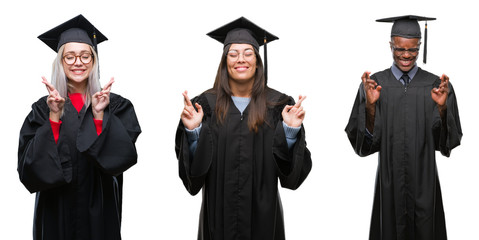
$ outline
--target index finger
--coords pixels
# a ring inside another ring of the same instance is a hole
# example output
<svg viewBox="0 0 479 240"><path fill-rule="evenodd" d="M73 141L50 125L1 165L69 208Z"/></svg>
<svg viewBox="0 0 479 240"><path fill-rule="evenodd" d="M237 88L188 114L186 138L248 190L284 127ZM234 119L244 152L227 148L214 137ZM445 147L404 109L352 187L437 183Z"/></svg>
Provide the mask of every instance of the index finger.
<svg viewBox="0 0 479 240"><path fill-rule="evenodd" d="M43 76L42 77L42 83L45 84L46 87L49 93L50 93L50 92L55 90L55 87L49 83L47 79Z"/></svg>
<svg viewBox="0 0 479 240"><path fill-rule="evenodd" d="M184 102L185 106L192 106L192 104L187 94L187 93L186 89L182 94L184 98Z"/></svg>
<svg viewBox="0 0 479 240"><path fill-rule="evenodd" d="M299 108L306 97L307 96L304 96L300 95L298 101L294 106L298 108Z"/></svg>
<svg viewBox="0 0 479 240"><path fill-rule="evenodd" d="M111 87L114 82L114 77L112 77L108 83L103 87L103 90L110 90Z"/></svg>
<svg viewBox="0 0 479 240"><path fill-rule="evenodd" d="M365 71L362 76L361 78L363 83L366 84L366 82L369 78L370 80L370 72L366 71Z"/></svg>
<svg viewBox="0 0 479 240"><path fill-rule="evenodd" d="M441 82L443 82L447 83L449 79L449 77L445 74L443 74L441 78Z"/></svg>

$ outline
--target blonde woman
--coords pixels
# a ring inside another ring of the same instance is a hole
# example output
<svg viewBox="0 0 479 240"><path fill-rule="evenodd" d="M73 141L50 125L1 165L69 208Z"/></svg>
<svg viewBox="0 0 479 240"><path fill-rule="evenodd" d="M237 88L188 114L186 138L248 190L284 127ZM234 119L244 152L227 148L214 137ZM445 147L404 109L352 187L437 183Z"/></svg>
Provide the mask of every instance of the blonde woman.
<svg viewBox="0 0 479 240"><path fill-rule="evenodd" d="M49 94L35 102L21 129L18 156L18 170L20 179L29 191L36 194L33 239L91 239L121 239L120 232L121 220L123 172L135 164L137 160L135 142L141 131L133 106L129 100L110 92L113 81L113 77L101 90L99 80L98 59L96 51L96 44L107 39L90 23L81 14L38 37L58 53L53 65L51 84L44 76L43 81Z"/></svg>

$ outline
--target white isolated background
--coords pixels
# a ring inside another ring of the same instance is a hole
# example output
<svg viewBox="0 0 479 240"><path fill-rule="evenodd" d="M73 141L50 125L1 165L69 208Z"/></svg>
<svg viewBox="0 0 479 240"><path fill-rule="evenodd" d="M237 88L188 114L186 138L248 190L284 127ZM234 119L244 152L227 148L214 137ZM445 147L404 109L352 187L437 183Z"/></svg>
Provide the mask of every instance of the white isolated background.
<svg viewBox="0 0 479 240"><path fill-rule="evenodd" d="M222 45L206 36L208 32L241 16L247 18L281 38L268 45L269 73L269 86L297 98L299 94L307 95L304 105L307 112L305 122L308 146L312 153L313 168L308 178L297 191L281 189L287 239L368 239L378 154L363 158L356 156L344 132L362 73L367 70L375 73L391 66L392 59L388 44L391 24L374 22L379 18L412 14L439 18L429 22L428 65L422 65L422 54L418 61L419 66L438 75L447 73L456 91L464 135L461 146L455 149L449 159L436 154L446 216L449 239L479 239L478 227L479 203L478 144L477 111L478 21L475 17L477 8L471 1L353 1L193 1L32 1L5 1L0 8L0 67L2 79L0 130L2 134L0 180L0 239L31 239L35 195L28 192L19 181L16 170L19 131L32 103L48 93L41 82L41 75L50 79L51 65L56 54L37 39L38 35L81 13L110 39L99 46L102 85L106 84L111 76L115 77L113 91L133 101L143 131L136 144L139 156L138 163L124 174L124 185L122 235L124 239L196 239L201 198L201 194L193 197L188 194L179 178L174 146L175 133L183 103L181 92L188 90L191 98L212 86L222 50Z"/></svg>

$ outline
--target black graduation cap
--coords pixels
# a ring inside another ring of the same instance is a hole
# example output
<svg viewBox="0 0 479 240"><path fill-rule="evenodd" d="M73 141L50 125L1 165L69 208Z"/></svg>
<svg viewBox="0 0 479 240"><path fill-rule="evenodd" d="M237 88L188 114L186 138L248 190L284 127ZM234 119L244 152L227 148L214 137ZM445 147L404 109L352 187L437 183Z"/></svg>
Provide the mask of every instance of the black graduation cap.
<svg viewBox="0 0 479 240"><path fill-rule="evenodd" d="M75 42L86 43L92 46L98 54L97 46L96 45L108 39L97 29L81 14L50 30L37 37L57 53L59 49L63 44L70 42Z"/></svg>
<svg viewBox="0 0 479 240"><path fill-rule="evenodd" d="M427 49L427 21L437 20L436 18L426 17L411 15L407 15L403 16L386 18L375 20L378 22L394 22L391 32L391 37L397 36L407 38L421 38L421 32L418 21L426 21L425 27L424 50L424 55L423 62L426 63Z"/></svg>
<svg viewBox="0 0 479 240"><path fill-rule="evenodd" d="M270 33L264 29L258 26L244 17L241 17L219 28L208 33L207 35L212 38L224 44L225 47L230 44L235 43L244 44L242 43L250 44L258 50L260 46L264 45L264 72L266 82L267 80L267 43L271 42L280 38Z"/></svg>

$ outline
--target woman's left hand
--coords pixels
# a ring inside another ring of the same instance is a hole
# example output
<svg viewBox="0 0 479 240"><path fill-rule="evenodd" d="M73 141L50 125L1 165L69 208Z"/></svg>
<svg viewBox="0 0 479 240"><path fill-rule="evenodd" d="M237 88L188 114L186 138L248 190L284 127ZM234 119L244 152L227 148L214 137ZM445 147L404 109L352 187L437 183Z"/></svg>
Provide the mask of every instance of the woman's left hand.
<svg viewBox="0 0 479 240"><path fill-rule="evenodd" d="M297 127L301 126L305 116L305 111L304 111L302 106L301 105L306 96L301 96L300 94L298 102L293 106L289 105L286 105L282 112L283 121L289 126L292 127Z"/></svg>
<svg viewBox="0 0 479 240"><path fill-rule="evenodd" d="M110 95L111 87L114 82L114 78L112 77L110 81L104 86L102 90L96 93L92 96L92 109L93 115L96 120L103 120L104 109L109 105L110 99Z"/></svg>

